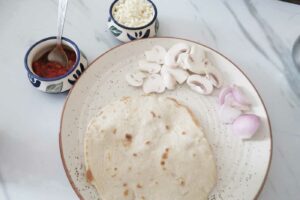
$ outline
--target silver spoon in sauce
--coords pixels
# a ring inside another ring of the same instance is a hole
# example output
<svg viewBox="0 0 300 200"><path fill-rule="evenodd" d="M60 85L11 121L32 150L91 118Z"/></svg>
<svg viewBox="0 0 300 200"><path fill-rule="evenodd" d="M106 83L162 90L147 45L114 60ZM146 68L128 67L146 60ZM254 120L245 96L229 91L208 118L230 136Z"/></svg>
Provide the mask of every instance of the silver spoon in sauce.
<svg viewBox="0 0 300 200"><path fill-rule="evenodd" d="M68 63L68 58L63 48L62 43L62 37L65 19L66 12L67 8L68 0L59 0L58 7L58 17L57 26L58 30L57 41L55 48L48 54L48 59L49 61L53 61L58 63L65 67L67 67Z"/></svg>

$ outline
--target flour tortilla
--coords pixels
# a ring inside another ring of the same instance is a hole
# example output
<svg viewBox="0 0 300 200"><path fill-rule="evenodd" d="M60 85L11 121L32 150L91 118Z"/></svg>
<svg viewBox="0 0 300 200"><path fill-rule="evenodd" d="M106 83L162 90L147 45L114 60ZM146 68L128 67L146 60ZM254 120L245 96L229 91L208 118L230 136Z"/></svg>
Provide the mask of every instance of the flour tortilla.
<svg viewBox="0 0 300 200"><path fill-rule="evenodd" d="M95 186L102 200L135 200L206 200L209 194L216 182L216 167L212 151L198 122L191 111L186 107L178 103L175 99L152 96L142 96L140 97L126 97L118 101L112 103L104 107L98 115L90 122L85 135L84 144L86 173L88 181Z"/></svg>

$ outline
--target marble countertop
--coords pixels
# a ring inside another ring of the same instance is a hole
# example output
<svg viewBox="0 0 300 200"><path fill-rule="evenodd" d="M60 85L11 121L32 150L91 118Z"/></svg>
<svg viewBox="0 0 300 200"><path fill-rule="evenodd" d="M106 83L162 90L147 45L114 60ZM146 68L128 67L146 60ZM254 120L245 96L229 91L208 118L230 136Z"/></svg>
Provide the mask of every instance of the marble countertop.
<svg viewBox="0 0 300 200"><path fill-rule="evenodd" d="M159 36L173 36L191 39L207 45L221 52L241 67L254 83L263 98L270 116L273 132L273 158L268 178L259 199L266 200L289 199L299 199L300 193L300 162L299 158L300 146L300 74L290 60L292 44L300 34L300 6L273 0L180 0L154 0L158 8L160 24ZM52 200L78 199L71 187L64 172L60 156L58 142L58 133L61 111L67 94L51 95L40 92L31 86L28 80L23 63L24 54L31 44L42 38L56 34L56 16L57 0L29 0L25 1L0 1L0 89L1 93L0 102L0 200L31 200L35 199ZM108 49L119 44L106 29L106 22L110 1L96 0L71 0L69 6L65 29L65 35L77 42L81 49L87 56L90 62Z"/></svg>

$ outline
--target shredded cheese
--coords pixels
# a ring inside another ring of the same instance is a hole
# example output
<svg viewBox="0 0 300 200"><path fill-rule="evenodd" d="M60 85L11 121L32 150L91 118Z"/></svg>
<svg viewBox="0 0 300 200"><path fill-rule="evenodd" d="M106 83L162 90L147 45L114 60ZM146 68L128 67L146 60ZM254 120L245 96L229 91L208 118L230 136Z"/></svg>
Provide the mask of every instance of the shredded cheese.
<svg viewBox="0 0 300 200"><path fill-rule="evenodd" d="M125 26L130 27L139 27L143 26L147 24L153 19L154 15L154 10L152 4L146 0L119 0L114 6L112 10L112 13L115 20L119 23Z"/></svg>

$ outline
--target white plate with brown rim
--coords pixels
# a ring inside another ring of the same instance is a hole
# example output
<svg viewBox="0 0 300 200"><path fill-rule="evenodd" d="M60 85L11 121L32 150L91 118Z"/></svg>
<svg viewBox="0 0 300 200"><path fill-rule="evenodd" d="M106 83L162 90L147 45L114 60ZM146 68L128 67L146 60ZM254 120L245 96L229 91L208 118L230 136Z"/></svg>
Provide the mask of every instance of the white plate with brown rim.
<svg viewBox="0 0 300 200"><path fill-rule="evenodd" d="M97 58L89 67L71 90L65 103L62 115L59 139L62 162L68 178L73 188L81 200L92 200L100 198L95 188L87 182L85 172L83 152L83 138L88 123L93 116L105 105L124 96L133 96L143 94L142 90L128 86L125 79L126 73L136 67L138 62L143 56L143 52L150 49L155 45L160 45L167 48L179 42L183 42L195 47L203 49L209 52L214 57L213 62L220 70L224 77L225 85L234 84L242 87L252 102L252 112L261 117L262 124L256 135L250 140L244 141L238 138L231 133L231 129L220 122L217 112L217 95L219 91L217 90L210 96L204 96L192 91L185 85L179 86L176 90L168 91L161 95L174 97L179 100L192 109L202 124L203 129L214 152L216 158L218 174L218 178L217 185L210 195L209 199L244 200L251 200L257 198L262 189L271 163L272 145L271 129L269 119L264 105L262 100L254 86L242 71L228 59L216 51L199 43L183 39L166 37L168 38L154 38L139 40L118 46L108 51Z"/></svg>

